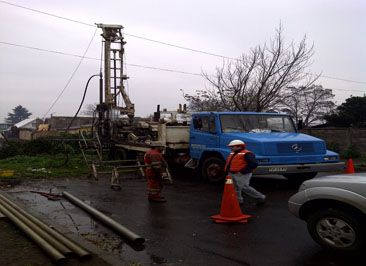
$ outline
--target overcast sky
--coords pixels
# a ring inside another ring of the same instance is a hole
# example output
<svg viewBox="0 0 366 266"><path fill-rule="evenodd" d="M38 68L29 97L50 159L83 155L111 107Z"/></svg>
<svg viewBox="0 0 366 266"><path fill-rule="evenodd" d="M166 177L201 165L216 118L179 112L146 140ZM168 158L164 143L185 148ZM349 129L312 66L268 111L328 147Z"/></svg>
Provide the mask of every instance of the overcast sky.
<svg viewBox="0 0 366 266"><path fill-rule="evenodd" d="M238 57L253 47L270 40L280 22L283 24L285 42L299 42L306 33L309 45L314 43L315 54L309 71L322 74L319 84L332 89L338 105L351 95L362 96L366 93L366 1L362 0L229 0L225 1L209 0L186 0L182 1L162 0L105 1L63 0L10 0L6 2L45 12L90 24L99 23L124 25L124 33L231 57ZM90 76L99 72L100 64L98 60L84 59L71 82L53 108L47 113L52 104L64 88L81 58L28 49L5 44L9 43L79 55L84 53L95 31L93 27L42 14L10 5L0 0L0 122L19 104L25 107L37 117L41 118L45 115L73 115L77 110L87 81ZM176 109L179 103L185 103L180 90L191 93L198 89L203 89L208 85L201 76L154 70L133 66L132 64L200 74L202 71L213 73L215 67L222 64L222 58L201 54L156 43L126 35L126 57L128 80L127 89L131 99L135 104L136 115L145 116L155 111L157 103L163 108ZM101 37L99 28L86 57L100 58L101 50ZM90 85L85 104L98 103L98 82L96 78ZM326 76L360 82L349 82L323 77Z"/></svg>

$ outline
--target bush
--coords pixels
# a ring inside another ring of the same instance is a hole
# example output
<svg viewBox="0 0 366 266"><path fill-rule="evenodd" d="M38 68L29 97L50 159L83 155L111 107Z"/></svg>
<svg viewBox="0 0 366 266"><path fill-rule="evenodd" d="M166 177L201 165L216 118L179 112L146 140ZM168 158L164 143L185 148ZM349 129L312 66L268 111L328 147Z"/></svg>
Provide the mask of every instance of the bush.
<svg viewBox="0 0 366 266"><path fill-rule="evenodd" d="M341 153L341 157L345 159L348 159L353 158L351 159L359 158L361 155L360 151L359 151L355 145L351 145L346 149L348 150L346 150Z"/></svg>
<svg viewBox="0 0 366 266"><path fill-rule="evenodd" d="M340 153L340 147L339 143L335 142L331 142L327 143L327 149L335 152Z"/></svg>
<svg viewBox="0 0 366 266"><path fill-rule="evenodd" d="M75 153L78 149L78 144L76 141L70 142L68 141L63 143L61 139L57 140L45 138L41 138L43 139L39 139L28 141L20 141L18 140L14 141L10 141L3 146L0 150L0 159L2 159L14 156L21 155L33 156L41 154L46 154L53 155L66 152L65 150L69 153Z"/></svg>

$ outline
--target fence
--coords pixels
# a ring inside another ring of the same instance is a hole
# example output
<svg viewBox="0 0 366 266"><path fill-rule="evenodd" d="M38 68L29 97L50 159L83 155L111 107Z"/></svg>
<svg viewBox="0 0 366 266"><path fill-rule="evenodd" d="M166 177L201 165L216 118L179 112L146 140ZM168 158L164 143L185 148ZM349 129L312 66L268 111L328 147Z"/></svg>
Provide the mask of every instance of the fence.
<svg viewBox="0 0 366 266"><path fill-rule="evenodd" d="M345 128L329 127L327 128L309 128L301 130L301 132L310 135L323 139L327 144L327 148L331 149L335 147L338 147L340 153L348 149L351 145L359 151L362 155L366 156L366 128Z"/></svg>

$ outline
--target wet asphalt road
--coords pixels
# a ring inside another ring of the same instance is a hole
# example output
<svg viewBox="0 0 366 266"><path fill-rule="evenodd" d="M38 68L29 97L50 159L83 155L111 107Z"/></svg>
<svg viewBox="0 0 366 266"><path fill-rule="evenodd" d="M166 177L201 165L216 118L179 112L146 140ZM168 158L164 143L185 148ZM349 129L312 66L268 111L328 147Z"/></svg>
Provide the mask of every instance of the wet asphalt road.
<svg viewBox="0 0 366 266"><path fill-rule="evenodd" d="M39 213L47 216L61 227L75 233L104 252L113 255L112 264L117 265L246 265L258 266L275 265L279 266L308 265L314 266L321 265L366 265L359 259L366 260L366 255L362 258L349 257L339 254L326 253L311 239L306 230L306 224L289 213L287 207L287 199L297 191L297 186L280 177L257 177L252 180L253 186L268 196L265 205L257 207L248 200L242 209L247 214L253 215L246 224L214 224L208 216L219 213L223 186L209 184L200 180L182 177L174 180L174 185L165 185L164 194L168 201L167 203L149 203L146 199L146 184L144 179L134 176L130 176L122 179L122 191L111 191L107 177L97 181L85 179L71 179L37 182L21 186L8 191L11 196L21 201L32 209L34 214ZM65 200L59 201L50 201L39 195L27 191L31 190L50 191L55 192L68 191L119 222L123 225L146 239L143 250L136 250L127 245L115 234L90 218L87 214Z"/></svg>

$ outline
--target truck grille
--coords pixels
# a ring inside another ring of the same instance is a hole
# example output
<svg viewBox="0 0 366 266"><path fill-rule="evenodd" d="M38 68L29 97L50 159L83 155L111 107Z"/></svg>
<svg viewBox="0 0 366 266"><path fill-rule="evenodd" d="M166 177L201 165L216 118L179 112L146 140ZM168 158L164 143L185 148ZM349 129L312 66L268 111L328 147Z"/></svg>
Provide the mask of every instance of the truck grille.
<svg viewBox="0 0 366 266"><path fill-rule="evenodd" d="M278 154L284 155L286 154L290 155L299 154L314 154L315 152L317 153L322 151L315 151L313 143L293 143L289 142L291 143L278 143L277 146L277 150Z"/></svg>

